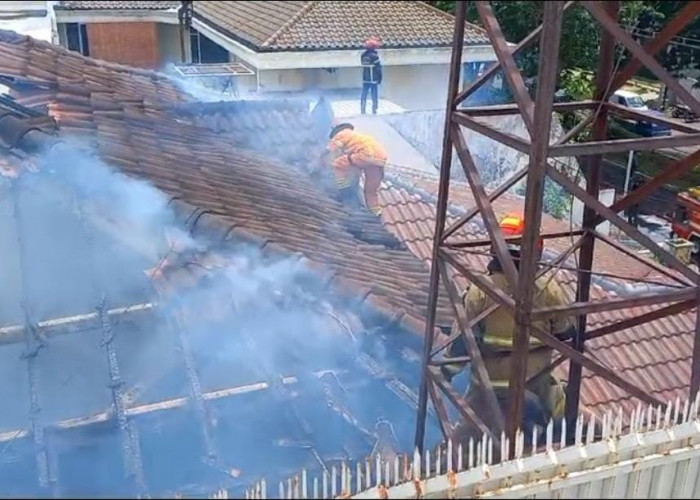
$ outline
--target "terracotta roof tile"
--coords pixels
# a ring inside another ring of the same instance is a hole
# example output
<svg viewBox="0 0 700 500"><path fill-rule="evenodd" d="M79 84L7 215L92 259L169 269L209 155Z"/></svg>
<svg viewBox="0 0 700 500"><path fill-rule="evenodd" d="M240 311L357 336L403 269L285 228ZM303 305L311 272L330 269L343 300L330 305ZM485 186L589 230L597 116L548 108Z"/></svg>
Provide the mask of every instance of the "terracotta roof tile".
<svg viewBox="0 0 700 500"><path fill-rule="evenodd" d="M446 47L451 45L454 21L452 16L419 1L346 2L340 1L199 1L194 3L195 16L227 35L258 51L283 51L349 49L359 49L364 47L365 40L370 36L380 36L384 48L432 47ZM488 39L483 30L470 24L465 33L465 42L469 44L488 44Z"/></svg>

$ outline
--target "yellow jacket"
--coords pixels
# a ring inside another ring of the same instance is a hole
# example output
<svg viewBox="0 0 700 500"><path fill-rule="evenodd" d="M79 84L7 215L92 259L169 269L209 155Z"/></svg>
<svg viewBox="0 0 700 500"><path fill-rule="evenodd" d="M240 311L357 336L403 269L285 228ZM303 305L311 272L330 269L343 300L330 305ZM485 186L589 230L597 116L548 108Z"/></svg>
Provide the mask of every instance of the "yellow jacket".
<svg viewBox="0 0 700 500"><path fill-rule="evenodd" d="M367 135L349 129L345 129L336 134L330 142L327 148L333 155L332 167L340 169L346 169L354 166L360 168L365 165L375 165L383 167L386 164L387 156L385 149L373 138Z"/></svg>
<svg viewBox="0 0 700 500"><path fill-rule="evenodd" d="M496 350L512 350L513 341L516 330L515 320L513 314L502 307L500 307L480 323L475 332L476 337L481 336L485 344ZM536 308L550 307L568 304L571 302L563 290L555 280L550 280L548 275L543 275L536 283L534 302ZM471 286L464 297L464 306L468 318L475 318L495 302L476 286ZM575 326L575 316L570 316L538 321L533 324L544 331L553 334L560 334ZM509 287L504 274L500 273L495 273L488 278L501 290L508 291ZM543 344L531 335L530 342L530 347L537 347Z"/></svg>

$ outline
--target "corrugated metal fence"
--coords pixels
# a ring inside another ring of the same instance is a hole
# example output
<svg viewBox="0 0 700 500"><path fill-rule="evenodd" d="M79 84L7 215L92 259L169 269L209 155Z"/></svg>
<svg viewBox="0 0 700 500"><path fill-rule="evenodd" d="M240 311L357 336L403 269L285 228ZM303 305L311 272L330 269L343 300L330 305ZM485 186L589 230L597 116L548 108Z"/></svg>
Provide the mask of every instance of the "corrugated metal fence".
<svg viewBox="0 0 700 500"><path fill-rule="evenodd" d="M277 485L270 492L264 479L245 493L246 498L379 498L455 498L478 497L541 498L700 498L700 421L698 417L698 398L693 402L669 404L664 408L640 407L630 415L606 415L601 422L578 420L574 445L565 446L562 440L554 441L552 423L541 437L534 433L526 451L525 436L519 434L514 458L493 464L493 441L487 438L455 447L450 442L436 453L384 460L380 457L351 465L343 463L310 479L306 471ZM229 492L221 490L209 498L229 498ZM502 438L501 454L507 457L508 441ZM598 440L594 436L594 427L600 432Z"/></svg>

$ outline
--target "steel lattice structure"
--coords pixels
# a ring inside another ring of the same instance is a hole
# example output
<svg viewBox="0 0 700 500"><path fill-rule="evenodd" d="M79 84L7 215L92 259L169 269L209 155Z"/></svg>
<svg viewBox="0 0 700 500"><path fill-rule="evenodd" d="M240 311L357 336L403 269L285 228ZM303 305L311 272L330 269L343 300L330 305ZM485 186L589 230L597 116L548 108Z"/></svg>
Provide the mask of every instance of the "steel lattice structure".
<svg viewBox="0 0 700 500"><path fill-rule="evenodd" d="M675 122L612 104L607 98L644 66L696 113L700 112L700 104L653 57L700 14L700 2L690 2L649 42L641 46L617 23L620 1L545 2L543 23L513 48L507 44L489 1L473 2L498 59L462 92L459 87L467 2L456 2L456 16L448 91L436 221L431 268L430 290L416 435L416 448L423 450L425 418L429 399L441 418L446 439L451 434L443 394L469 423L491 434L497 444L503 430L514 446L515 434L522 420L529 339L532 335L560 355L558 362L570 360L566 414L569 431L573 429L578 413L582 371L583 367L645 402L662 406L661 402L585 353L585 341L695 308L700 298L699 275L617 215L670 181L683 176L700 162L700 150L672 163L645 184L608 207L598 201L603 154L683 146L700 146L699 130ZM585 205L582 228L565 233L544 234L528 229L523 237L519 270L507 250L507 240L499 226L491 203L527 176L524 215L526 228L540 228L545 178L552 179ZM566 9L587 9L602 31L594 100L554 104L562 26ZM598 239L681 284L678 288L595 302L590 300L593 252ZM514 313L517 326L510 376L508 410L505 419L499 407L471 327L500 306ZM548 238L572 237L573 245L554 262L558 265L578 251L576 301L565 307L537 308L532 304L538 267L537 237ZM465 127L528 155L530 165L487 194L460 128ZM440 372L436 354L463 335L472 365L472 383L486 392L488 407L475 412ZM453 146L456 151L477 205L449 228L446 224ZM606 139L608 115L613 115L665 124L678 133L665 137L613 140ZM492 246L505 272L512 297L496 287L477 270L457 259L461 251ZM462 103L501 69L517 104L459 108ZM457 289L449 278L452 269L486 293L496 304L476 318L466 318ZM460 330L437 345L436 308L440 282L446 287ZM539 62L535 100L531 98L513 57L539 40ZM665 305L655 311L622 320L593 331L587 331L587 314L651 305ZM665 267L642 260L637 254L595 230L604 220L659 257ZM550 143L552 113L588 109L591 114L559 140ZM575 338L558 338L534 326L535 321L558 316L578 316L578 330ZM480 117L520 114L529 134L529 141L498 129L479 119ZM477 214L481 216L490 240L455 243L450 238ZM584 161L585 190L554 166L552 158L577 157ZM690 392L696 394L700 385L700 339L696 317ZM618 69L614 62L617 42L630 52L631 59ZM592 124L592 141L569 142Z"/></svg>

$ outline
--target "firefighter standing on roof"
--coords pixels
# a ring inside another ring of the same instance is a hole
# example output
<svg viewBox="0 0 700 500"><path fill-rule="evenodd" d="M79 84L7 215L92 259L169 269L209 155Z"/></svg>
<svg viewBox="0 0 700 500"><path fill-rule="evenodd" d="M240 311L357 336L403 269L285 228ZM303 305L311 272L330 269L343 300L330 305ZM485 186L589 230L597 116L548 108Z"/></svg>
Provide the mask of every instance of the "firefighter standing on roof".
<svg viewBox="0 0 700 500"><path fill-rule="evenodd" d="M344 202L349 203L355 198L360 175L364 173L364 196L366 208L379 217L381 211L378 195L378 191L384 176L384 170L387 160L387 155L384 149L376 140L369 136L355 131L353 125L348 123L342 123L333 127L329 136L330 142L326 151L331 155L335 176L335 181L339 197Z"/></svg>
<svg viewBox="0 0 700 500"><path fill-rule="evenodd" d="M366 49L361 55L360 60L363 71L363 81L361 99L361 113L366 115L366 105L368 93L371 93L372 103L372 113L377 115L378 105L378 87L382 81L382 68L377 49L381 46L381 42L375 37L370 37L365 44Z"/></svg>
<svg viewBox="0 0 700 500"><path fill-rule="evenodd" d="M527 364L527 376L524 423L526 429L534 425L545 425L550 418L557 420L564 416L565 393L563 384L552 376L551 371L546 369L551 364L553 350L531 336ZM486 369L500 404L505 409L507 403L513 343L517 327L512 312L500 307L476 324L473 331L481 350ZM570 300L556 281L544 274L536 282L534 305L538 308L569 304ZM482 290L472 285L462 297L467 318L475 318L495 303ZM555 336L573 336L576 330L573 316L537 322L533 325ZM490 280L496 287L507 292L509 287L499 259L494 256L487 268ZM522 218L515 216L508 216L501 221L501 227L506 237L521 236L525 230ZM465 341L461 338L449 347L448 357L467 355ZM449 380L464 368L464 363L445 365L444 374ZM520 242L507 245L517 269L520 257ZM480 395L469 393L468 397L478 399ZM538 248L542 252L542 239Z"/></svg>

